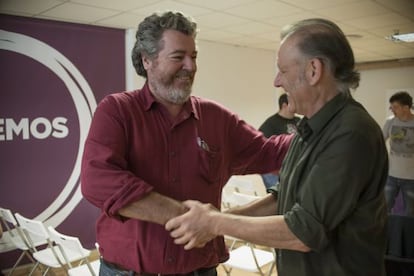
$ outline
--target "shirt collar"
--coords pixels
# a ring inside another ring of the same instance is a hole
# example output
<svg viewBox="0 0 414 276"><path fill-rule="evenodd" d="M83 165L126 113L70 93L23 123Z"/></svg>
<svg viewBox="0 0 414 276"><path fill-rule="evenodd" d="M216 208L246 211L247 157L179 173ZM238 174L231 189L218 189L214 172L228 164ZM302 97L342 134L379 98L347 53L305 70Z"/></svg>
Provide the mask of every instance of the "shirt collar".
<svg viewBox="0 0 414 276"><path fill-rule="evenodd" d="M312 133L313 132L308 123L308 118L304 117L298 122L297 127L297 131L299 135L302 139L306 141L310 136Z"/></svg>
<svg viewBox="0 0 414 276"><path fill-rule="evenodd" d="M340 93L337 95L327 103L314 115L309 119L305 117L299 122L298 127L298 132L305 141L311 134L319 133L323 128L331 119L337 112L341 110L351 96L348 94Z"/></svg>
<svg viewBox="0 0 414 276"><path fill-rule="evenodd" d="M155 98L150 90L148 83L148 81L147 80L141 90L141 99L142 99L145 111L149 111L152 107L158 104ZM196 100L193 96L190 96L190 98L184 105L184 110L185 114L193 114L198 121L199 117L198 112L195 104Z"/></svg>

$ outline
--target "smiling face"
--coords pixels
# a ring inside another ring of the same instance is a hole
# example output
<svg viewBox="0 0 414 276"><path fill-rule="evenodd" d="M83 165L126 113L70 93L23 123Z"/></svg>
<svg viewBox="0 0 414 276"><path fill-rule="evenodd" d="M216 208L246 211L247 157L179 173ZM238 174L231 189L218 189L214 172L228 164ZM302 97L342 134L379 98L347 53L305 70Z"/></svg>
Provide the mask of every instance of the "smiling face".
<svg viewBox="0 0 414 276"><path fill-rule="evenodd" d="M274 81L274 86L283 88L287 94L289 99L288 108L290 112L306 115L307 106L310 94L307 88L309 87L307 82L305 73L306 65L306 59L296 46L294 39L288 39L282 43L279 50L277 63L278 71Z"/></svg>
<svg viewBox="0 0 414 276"><path fill-rule="evenodd" d="M156 98L163 103L178 105L182 105L191 95L192 86L197 68L196 61L197 53L193 37L174 30L166 30L163 34L160 42L162 46L158 54L155 58L151 59L147 57L143 57L143 63L148 75L148 82L151 90Z"/></svg>

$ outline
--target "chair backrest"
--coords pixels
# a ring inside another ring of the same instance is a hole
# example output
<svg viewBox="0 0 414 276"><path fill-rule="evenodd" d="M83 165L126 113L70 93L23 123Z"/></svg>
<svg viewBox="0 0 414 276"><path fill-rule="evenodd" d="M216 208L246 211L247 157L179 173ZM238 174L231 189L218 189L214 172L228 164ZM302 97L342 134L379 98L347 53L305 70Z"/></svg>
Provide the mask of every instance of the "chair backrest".
<svg viewBox="0 0 414 276"><path fill-rule="evenodd" d="M239 206L247 204L263 197L260 196L247 194L237 192L233 192L233 204L235 204L235 206Z"/></svg>
<svg viewBox="0 0 414 276"><path fill-rule="evenodd" d="M36 245L35 241L41 239L46 241L46 243L50 243L49 236L49 234L45 226L42 221L27 218L23 216L16 212L15 217L21 229L23 230L24 236L30 246L35 250Z"/></svg>
<svg viewBox="0 0 414 276"><path fill-rule="evenodd" d="M59 249L61 254L65 260L65 262L69 267L69 275L84 275L84 273L93 275L97 275L96 270L96 264L92 265L87 258L90 256L91 251L84 248L81 243L78 237L71 236L60 233L56 229L49 225L48 230L50 235L50 239L57 245ZM72 259L81 260L81 263L85 263L84 265L84 272L80 273L80 267L78 273L79 274L73 274L73 271L71 272L73 268L70 263ZM85 270L90 272L85 272Z"/></svg>
<svg viewBox="0 0 414 276"><path fill-rule="evenodd" d="M225 189L227 189L232 192L233 191L239 192L247 194L258 195L258 193L254 184L252 180L244 178L240 176L232 176L228 181L225 186Z"/></svg>
<svg viewBox="0 0 414 276"><path fill-rule="evenodd" d="M0 208L0 218L5 226L7 231L9 231L13 228L16 228L17 224L17 222L11 211L9 209L1 208ZM12 228L9 226L12 225Z"/></svg>
<svg viewBox="0 0 414 276"><path fill-rule="evenodd" d="M223 188L222 195L222 208L223 210L234 207L240 205L237 202L238 199L234 197L234 192L241 193L253 196L258 196L259 192L257 191L255 186L252 180L248 179L238 176L232 176L227 182Z"/></svg>
<svg viewBox="0 0 414 276"><path fill-rule="evenodd" d="M61 246L63 252L61 253L65 256L64 252L68 250L76 254L78 254L84 258L88 258L90 251L84 249L78 237L71 236L65 235L59 232L54 228L51 226L49 226L48 229L50 236L51 241L55 242L56 244Z"/></svg>
<svg viewBox="0 0 414 276"><path fill-rule="evenodd" d="M0 218L2 222L5 226L7 232L4 232L4 238L8 238L13 245L14 245L14 249L17 248L22 250L26 250L30 248L30 246L26 240L25 235L22 230L13 214L10 209L0 208ZM37 245L39 244L38 242Z"/></svg>
<svg viewBox="0 0 414 276"><path fill-rule="evenodd" d="M9 209L0 208L0 221L2 228L3 233L0 239L0 253L11 251L17 248L22 249L26 249L27 247L24 242L19 231L17 222L12 213Z"/></svg>

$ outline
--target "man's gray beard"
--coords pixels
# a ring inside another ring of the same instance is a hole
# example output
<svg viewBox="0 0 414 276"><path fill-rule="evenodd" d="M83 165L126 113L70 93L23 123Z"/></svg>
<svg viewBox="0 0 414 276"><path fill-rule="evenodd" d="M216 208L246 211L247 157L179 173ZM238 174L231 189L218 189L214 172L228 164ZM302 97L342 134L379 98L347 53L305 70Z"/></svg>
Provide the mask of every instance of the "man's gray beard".
<svg viewBox="0 0 414 276"><path fill-rule="evenodd" d="M173 104L180 105L186 102L189 98L191 94L192 90L192 83L191 83L184 88L180 89L174 88L172 84L170 85L165 85L161 82L156 80L152 81L150 81L151 85L152 85L154 90L153 93L158 97L168 102ZM164 92L167 91L166 93Z"/></svg>
<svg viewBox="0 0 414 276"><path fill-rule="evenodd" d="M184 89L176 89L168 90L167 99L169 102L179 105L177 104L182 104L186 102L189 98L191 94L192 89L190 85L188 88Z"/></svg>

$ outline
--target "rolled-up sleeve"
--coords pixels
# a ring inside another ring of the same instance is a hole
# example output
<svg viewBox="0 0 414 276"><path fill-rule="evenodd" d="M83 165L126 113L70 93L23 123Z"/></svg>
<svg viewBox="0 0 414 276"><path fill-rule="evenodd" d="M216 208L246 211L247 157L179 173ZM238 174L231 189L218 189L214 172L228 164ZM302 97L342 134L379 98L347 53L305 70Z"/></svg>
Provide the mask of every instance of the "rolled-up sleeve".
<svg viewBox="0 0 414 276"><path fill-rule="evenodd" d="M323 225L315 217L302 207L298 204L295 204L291 211L287 212L284 216L284 218L289 228L293 233L297 237L307 246L315 251L319 251L319 249L326 247L328 244L328 239L327 235L326 230Z"/></svg>
<svg viewBox="0 0 414 276"><path fill-rule="evenodd" d="M89 201L103 211L106 215L117 218L117 213L119 209L132 202L141 199L151 191L153 187L135 175L129 170L127 160L127 133L125 130L124 121L118 109L115 99L110 96L104 99L99 105L95 112L85 145L82 162L81 175L81 188L83 196Z"/></svg>

